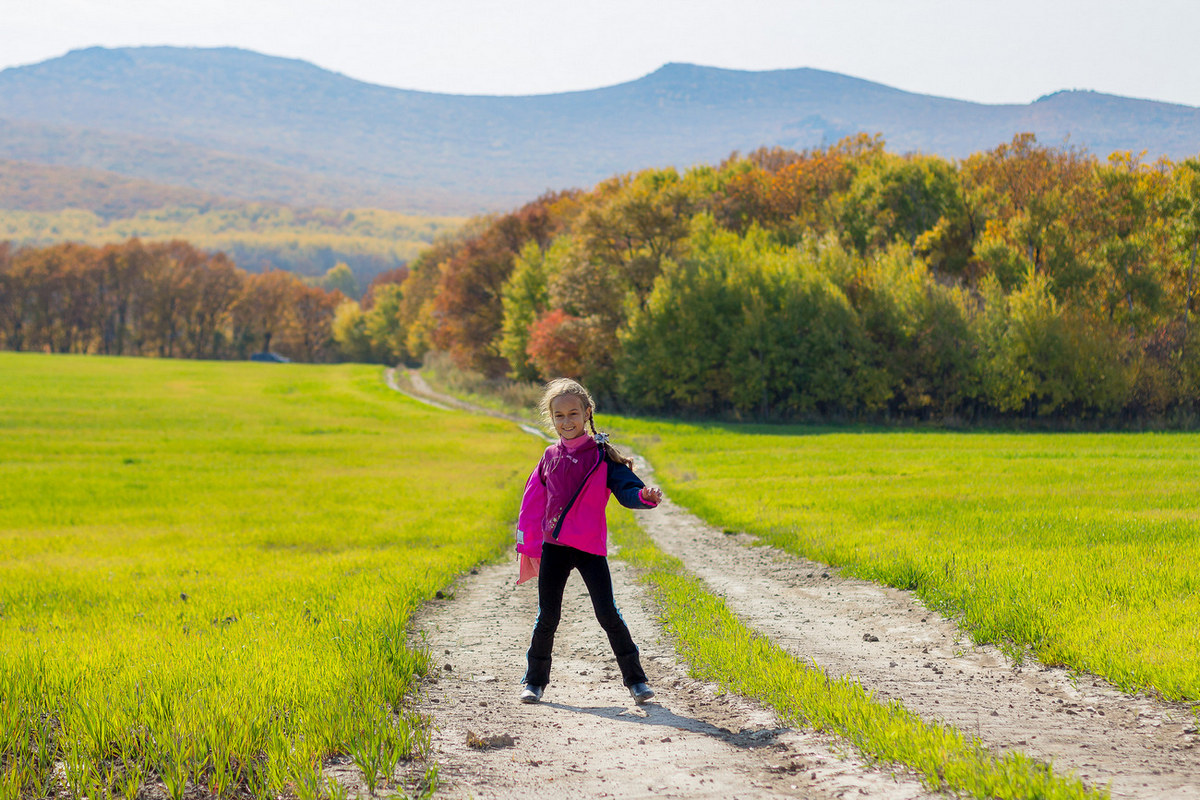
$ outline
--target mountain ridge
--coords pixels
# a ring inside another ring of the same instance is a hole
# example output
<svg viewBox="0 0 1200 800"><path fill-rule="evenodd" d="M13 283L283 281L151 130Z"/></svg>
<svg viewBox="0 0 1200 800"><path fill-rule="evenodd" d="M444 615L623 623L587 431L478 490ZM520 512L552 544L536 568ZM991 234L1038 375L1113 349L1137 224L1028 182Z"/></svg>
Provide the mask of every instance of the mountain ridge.
<svg viewBox="0 0 1200 800"><path fill-rule="evenodd" d="M1068 140L1103 157L1115 149L1184 158L1200 151L1200 108L1080 90L1062 90L1026 104L990 105L914 93L850 76L809 68L753 72L672 62L634 80L595 89L536 95L458 95L379 86L308 63L235 48L157 48L85 48L48 61L0 71L0 130L21 131L21 135L0 137L0 159L85 167L237 198L311 204L314 197L336 200L318 204L466 213L507 208L549 190L591 185L609 176L652 166L688 167L768 145L798 149L826 145L858 132L881 133L892 150L927 152L955 159L999 144L1030 130L1049 144Z"/></svg>

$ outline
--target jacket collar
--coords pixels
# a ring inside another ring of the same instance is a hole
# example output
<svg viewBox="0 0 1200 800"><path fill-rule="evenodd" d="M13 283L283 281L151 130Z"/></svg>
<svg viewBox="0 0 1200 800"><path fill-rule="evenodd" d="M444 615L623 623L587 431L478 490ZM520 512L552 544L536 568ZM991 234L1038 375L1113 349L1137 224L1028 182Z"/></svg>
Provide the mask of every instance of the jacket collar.
<svg viewBox="0 0 1200 800"><path fill-rule="evenodd" d="M590 435L585 434L578 437L568 440L560 438L559 445L572 452L576 452L587 448L589 444L595 447L595 443Z"/></svg>

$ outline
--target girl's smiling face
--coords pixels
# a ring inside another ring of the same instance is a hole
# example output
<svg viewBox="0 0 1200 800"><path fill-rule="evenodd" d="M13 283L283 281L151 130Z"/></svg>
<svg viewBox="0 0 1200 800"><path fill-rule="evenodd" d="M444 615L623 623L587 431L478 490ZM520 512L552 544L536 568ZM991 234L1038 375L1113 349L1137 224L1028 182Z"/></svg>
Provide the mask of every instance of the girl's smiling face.
<svg viewBox="0 0 1200 800"><path fill-rule="evenodd" d="M551 418L557 433L565 440L575 439L586 432L586 424L591 415L585 407L581 398L577 395L565 394L553 399L550 403Z"/></svg>

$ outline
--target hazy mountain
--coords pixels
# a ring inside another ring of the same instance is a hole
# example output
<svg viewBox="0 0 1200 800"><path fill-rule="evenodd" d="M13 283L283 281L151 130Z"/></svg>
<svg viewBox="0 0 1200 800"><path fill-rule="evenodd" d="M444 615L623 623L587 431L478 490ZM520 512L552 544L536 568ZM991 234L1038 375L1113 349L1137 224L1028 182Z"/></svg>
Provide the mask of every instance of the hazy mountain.
<svg viewBox="0 0 1200 800"><path fill-rule="evenodd" d="M881 132L893 151L918 150L955 157L990 148L1025 130L1047 143L1070 142L1104 156L1117 149L1181 158L1200 152L1200 109L1088 92L1059 92L1027 105L987 105L909 93L859 79L811 69L745 72L672 63L638 80L598 90L522 97L462 96L409 91L368 84L305 63L235 49L156 48L84 49L43 63L0 71L0 158L100 170L219 195L311 205L371 206L454 212L507 208L548 189L590 185L612 174L654 165L688 166L769 144L798 149L832 142L855 131Z"/></svg>

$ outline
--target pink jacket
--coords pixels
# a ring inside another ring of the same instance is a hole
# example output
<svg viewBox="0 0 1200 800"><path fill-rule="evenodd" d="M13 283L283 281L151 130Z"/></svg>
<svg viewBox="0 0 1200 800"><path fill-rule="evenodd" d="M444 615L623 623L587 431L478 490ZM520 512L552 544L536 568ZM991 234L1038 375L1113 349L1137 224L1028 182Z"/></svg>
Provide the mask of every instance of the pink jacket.
<svg viewBox="0 0 1200 800"><path fill-rule="evenodd" d="M603 448L596 448L594 458L598 461L559 527L557 538L553 538L556 521L547 519L547 490L542 478L544 464L552 462L568 448L561 440L546 449L542 459L527 480L517 526L517 551L532 558L541 558L543 542L557 543L600 556L607 556L607 526L605 509L610 495L615 494L623 506L638 509L652 508L656 505L644 501L641 494L644 484L628 466L605 459Z"/></svg>

